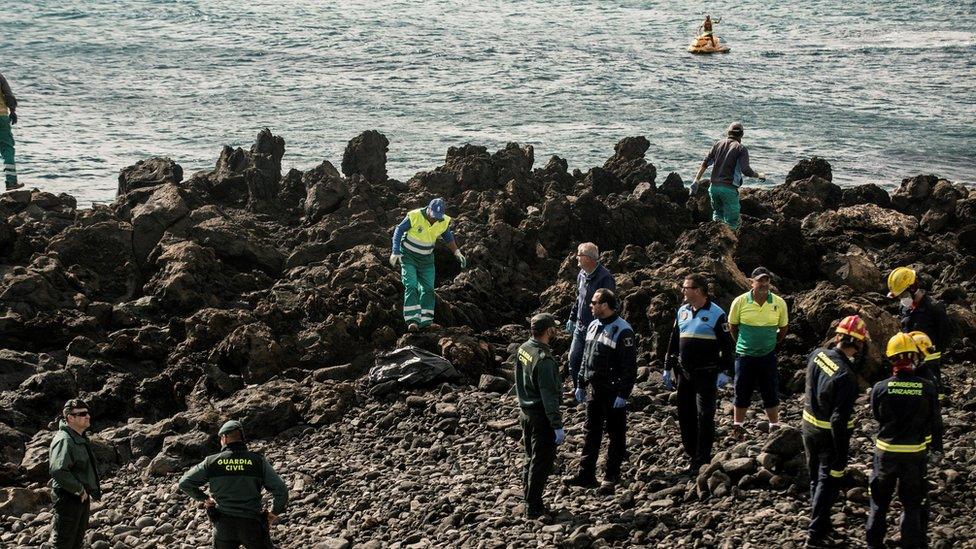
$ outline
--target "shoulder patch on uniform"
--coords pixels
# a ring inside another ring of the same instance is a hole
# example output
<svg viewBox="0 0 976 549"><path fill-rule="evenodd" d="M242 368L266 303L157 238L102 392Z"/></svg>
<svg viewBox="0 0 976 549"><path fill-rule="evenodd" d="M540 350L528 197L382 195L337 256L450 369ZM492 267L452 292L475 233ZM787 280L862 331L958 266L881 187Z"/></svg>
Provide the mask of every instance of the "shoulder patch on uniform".
<svg viewBox="0 0 976 549"><path fill-rule="evenodd" d="M632 337L625 337L623 341L624 346L633 346L634 344L634 338Z"/></svg>
<svg viewBox="0 0 976 549"><path fill-rule="evenodd" d="M688 319L690 315L690 312L686 310L683 310L680 315L680 321L684 321Z"/></svg>
<svg viewBox="0 0 976 549"><path fill-rule="evenodd" d="M730 332L730 324L728 323L723 323L722 326L722 330L725 332Z"/></svg>

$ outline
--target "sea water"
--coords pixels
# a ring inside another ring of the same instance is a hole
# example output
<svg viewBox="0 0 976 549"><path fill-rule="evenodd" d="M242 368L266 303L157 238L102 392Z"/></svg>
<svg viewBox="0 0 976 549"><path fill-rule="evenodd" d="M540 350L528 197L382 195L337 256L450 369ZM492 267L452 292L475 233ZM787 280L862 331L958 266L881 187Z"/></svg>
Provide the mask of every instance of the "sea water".
<svg viewBox="0 0 976 549"><path fill-rule="evenodd" d="M265 126L286 139L285 168L307 169L327 159L338 166L346 141L366 129L377 129L389 138L388 170L400 180L441 164L447 147L471 142L498 149L511 140L535 146L537 167L555 153L582 170L603 163L621 137L644 134L652 142L647 155L662 175L676 170L687 182L710 146L733 120L742 121L754 168L780 183L797 160L815 154L830 160L838 184L876 183L889 188L917 173L934 173L954 181L972 183L976 149L976 11L972 2L891 0L794 2L745 1L708 3L717 34L732 48L728 55L694 56L685 51L704 15L704 3L671 1L296 1L290 0L120 1L4 0L0 28L0 67L20 101L20 123L14 127L21 178L29 186L77 195L81 204L113 200L119 169L156 154L176 159L188 174L212 167L222 144L247 147Z"/></svg>

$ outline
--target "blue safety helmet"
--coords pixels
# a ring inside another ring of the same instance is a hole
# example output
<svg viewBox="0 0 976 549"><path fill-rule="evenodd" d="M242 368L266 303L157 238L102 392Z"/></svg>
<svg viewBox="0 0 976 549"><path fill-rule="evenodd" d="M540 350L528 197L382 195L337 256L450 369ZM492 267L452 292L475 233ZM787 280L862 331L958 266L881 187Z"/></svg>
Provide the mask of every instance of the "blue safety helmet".
<svg viewBox="0 0 976 549"><path fill-rule="evenodd" d="M436 220L442 220L445 214L446 206L444 199L440 198L435 198L428 204L427 211L428 215Z"/></svg>

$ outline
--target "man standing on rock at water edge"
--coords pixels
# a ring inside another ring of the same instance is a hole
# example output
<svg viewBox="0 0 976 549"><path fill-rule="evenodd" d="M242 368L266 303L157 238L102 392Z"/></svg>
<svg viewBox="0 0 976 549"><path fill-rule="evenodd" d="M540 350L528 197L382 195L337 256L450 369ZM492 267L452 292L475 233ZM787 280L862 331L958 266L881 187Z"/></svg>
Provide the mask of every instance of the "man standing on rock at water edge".
<svg viewBox="0 0 976 549"><path fill-rule="evenodd" d="M5 177L6 190L13 190L24 186L18 183L15 160L15 144L12 132L12 125L16 125L18 118L16 113L17 101L6 79L0 73L0 156L3 160L3 169Z"/></svg>
<svg viewBox="0 0 976 549"><path fill-rule="evenodd" d="M100 501L101 492L96 460L85 433L90 428L91 418L87 404L79 399L72 399L64 404L58 430L50 444L49 467L53 482L54 521L52 543L56 549L80 549L89 523L91 500Z"/></svg>
<svg viewBox="0 0 976 549"><path fill-rule="evenodd" d="M284 483L264 457L246 448L242 424L235 420L229 420L218 430L222 452L209 456L186 473L179 482L179 488L193 499L203 503L214 526L213 548L218 549L236 549L242 546L248 549L268 549L274 547L270 535L270 527L287 506L288 490ZM274 494L271 512L262 510L262 487ZM201 487L209 483L211 497L202 491Z"/></svg>
<svg viewBox="0 0 976 549"><path fill-rule="evenodd" d="M578 402L585 401L587 394L587 387L592 386L592 392L587 403L585 428L586 432L578 474L567 481L571 485L594 488L597 484L595 472L604 431L608 434L609 441L605 475L605 488L611 490L620 480L620 469L626 455L627 401L633 388L636 376L636 356L637 346L635 334L631 326L618 315L619 304L614 293L606 288L595 291L590 304L594 319L587 328L582 364L575 396Z"/></svg>
<svg viewBox="0 0 976 549"><path fill-rule="evenodd" d="M887 528L886 515L896 488L903 508L900 521L901 547L920 548L928 546L926 537L928 520L926 471L929 459L937 463L943 450L943 429L937 392L934 383L914 373L921 354L909 334L898 333L888 341L886 354L892 364L893 376L877 383L871 391L871 410L879 425L875 445L874 469L869 481L870 508L866 535L868 547L882 549ZM929 447L936 453L934 457L929 456Z"/></svg>
<svg viewBox="0 0 976 549"><path fill-rule="evenodd" d="M834 347L814 349L808 360L802 433L811 482L811 498L812 510L806 546L810 548L833 544L828 539L832 532L831 511L848 461L849 443L853 428L853 410L859 391L855 368L858 359L865 353L870 334L860 316L854 315L843 318L835 330Z"/></svg>
<svg viewBox="0 0 976 549"><path fill-rule="evenodd" d="M442 198L434 198L427 207L410 211L401 223L397 225L393 235L390 263L393 268L400 264L402 282L404 286L404 298L403 315L409 331L418 331L424 328L439 328L433 323L435 302L434 285L435 278L434 245L439 237L444 241L460 263L462 269L466 267L466 259L460 252L450 229L451 217L445 215L446 205Z"/></svg>
<svg viewBox="0 0 976 549"><path fill-rule="evenodd" d="M700 467L710 462L715 430L714 420L718 387L727 384L734 364L734 343L730 334L726 312L709 298L707 280L700 274L691 274L684 278L680 287L685 302L677 311L665 360L664 382L669 391L677 381L678 417L683 447L689 459L687 473L697 475Z"/></svg>
<svg viewBox="0 0 976 549"><path fill-rule="evenodd" d="M741 440L745 438L745 417L754 389L758 385L769 424L770 432L779 428L778 372L775 351L778 344L785 338L788 327L788 313L785 301L770 291L771 274L765 267L757 267L751 274L751 290L734 299L730 307L729 322L732 335L736 340L736 354L734 389L734 412L732 437Z"/></svg>
<svg viewBox="0 0 976 549"><path fill-rule="evenodd" d="M532 317L530 326L532 337L518 348L516 359L515 379L520 408L520 422L522 427L525 458L523 477L527 518L536 519L547 513L542 498L547 479L553 470L556 454L556 446L564 442L565 436L560 409L561 383L558 367L548 343L557 330L556 320L551 314L543 313Z"/></svg>
<svg viewBox="0 0 976 549"><path fill-rule="evenodd" d="M590 302L594 294L598 289L605 288L612 291L616 289L613 275L599 261L600 256L598 247L593 243L588 242L578 245L577 259L580 270L577 276L577 300L570 312L570 316L566 323L566 330L572 338L569 356L569 372L573 385L573 390L577 390L577 382L582 360L587 328L594 319L590 307Z"/></svg>
<svg viewBox="0 0 976 549"><path fill-rule="evenodd" d="M767 179L763 173L756 172L750 167L748 149L740 143L744 133L744 129L741 123L735 122L728 127L726 139L716 142L702 163L694 179L694 188L698 186L705 169L713 165L710 180L709 192L713 214L713 220L726 222L733 230L738 229L740 218L739 189L743 182L743 176L757 178L763 182Z"/></svg>

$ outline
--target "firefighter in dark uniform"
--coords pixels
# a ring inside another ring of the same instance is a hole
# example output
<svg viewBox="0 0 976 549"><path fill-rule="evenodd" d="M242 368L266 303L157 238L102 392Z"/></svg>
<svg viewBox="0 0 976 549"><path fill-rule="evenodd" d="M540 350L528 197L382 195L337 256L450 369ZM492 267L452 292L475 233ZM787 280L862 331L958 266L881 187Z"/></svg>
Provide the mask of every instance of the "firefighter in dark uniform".
<svg viewBox="0 0 976 549"><path fill-rule="evenodd" d="M594 319L587 328L583 359L575 396L580 403L586 398L587 388L592 386L592 392L587 403L585 429L585 440L578 474L568 480L570 485L593 487L597 485L595 471L604 432L608 434L609 441L604 481L612 488L620 479L620 470L626 455L626 406L636 378L636 337L630 325L617 314L618 302L613 292L607 289L599 289L594 294L590 304Z"/></svg>
<svg viewBox="0 0 976 549"><path fill-rule="evenodd" d="M948 393L948 391L942 381L941 370L941 352L934 345L931 339L924 332L918 331L914 331L909 333L921 352L922 360L916 371L917 374L930 380L936 387L939 394L940 405L944 405L944 401Z"/></svg>
<svg viewBox="0 0 976 549"><path fill-rule="evenodd" d="M869 337L865 323L858 315L843 318L836 327L833 348L818 348L809 355L806 375L805 406L803 412L803 439L811 483L811 498L812 510L806 547L832 546L834 541L828 539L832 532L830 515L849 457L849 443L853 427L853 410L858 394L858 384L855 363L865 352Z"/></svg>
<svg viewBox="0 0 976 549"><path fill-rule="evenodd" d="M917 276L914 270L904 267L898 267L891 272L888 278L889 298L898 299L900 306L899 316L902 331L908 333L915 331L920 331L926 334L939 351L944 352L950 348L950 322L944 304L934 299L924 290L919 287Z"/></svg>
<svg viewBox="0 0 976 549"><path fill-rule="evenodd" d="M918 548L927 546L926 534L927 520L926 498L928 487L926 472L929 450L942 454L942 424L937 393L934 384L914 372L921 355L912 337L905 333L898 333L889 340L886 353L893 366L893 376L876 384L871 391L871 409L879 424L874 461L874 469L870 479L870 509L867 525L867 541L870 548L883 548L887 525L886 515L897 485L898 495L903 508L900 524L902 548Z"/></svg>
<svg viewBox="0 0 976 549"><path fill-rule="evenodd" d="M235 420L225 422L219 431L222 452L208 457L183 475L179 483L179 488L195 500L203 502L214 525L213 548L218 549L235 549L242 546L249 549L265 549L274 547L270 537L270 526L286 508L288 499L288 488L264 457L246 448L242 424ZM273 494L273 504L270 512L262 510L262 487ZM209 482L210 497L200 489Z"/></svg>
<svg viewBox="0 0 976 549"><path fill-rule="evenodd" d="M515 379L520 408L520 421L523 431L523 441L525 456L523 471L523 481L526 505L526 516L531 519L542 517L546 512L542 497L549 476L554 468L557 445L562 443L565 437L560 408L562 382L557 364L548 343L557 331L557 323L552 314L543 313L532 317L530 327L533 337L519 347L516 358Z"/></svg>
<svg viewBox="0 0 976 549"><path fill-rule="evenodd" d="M674 379L677 383L678 417L683 446L689 459L688 474L696 474L701 466L710 462L714 439L717 386L726 384L734 367L734 342L730 334L727 316L723 309L709 299L707 281L703 275L691 274L683 280L681 288L685 303L678 309L665 360L665 386L672 389Z"/></svg>

